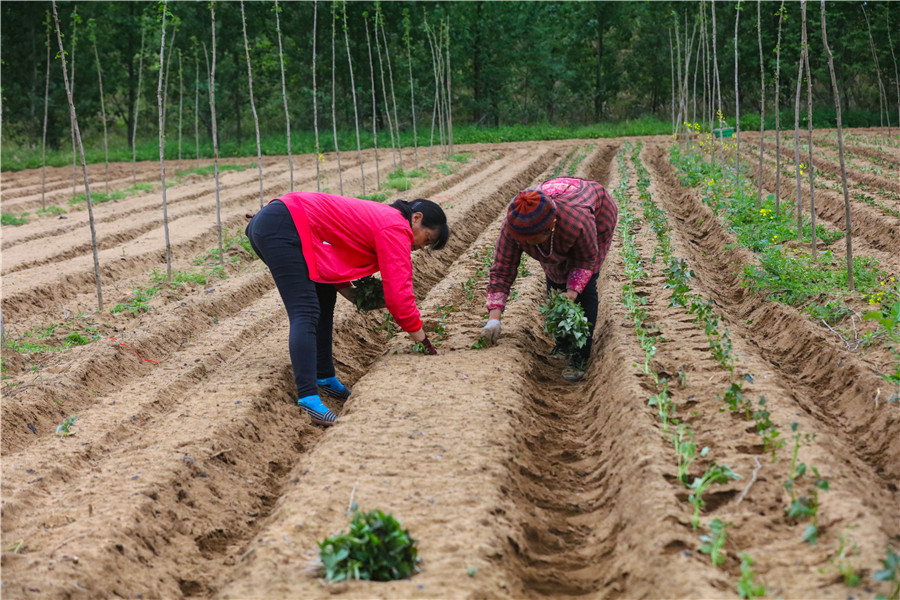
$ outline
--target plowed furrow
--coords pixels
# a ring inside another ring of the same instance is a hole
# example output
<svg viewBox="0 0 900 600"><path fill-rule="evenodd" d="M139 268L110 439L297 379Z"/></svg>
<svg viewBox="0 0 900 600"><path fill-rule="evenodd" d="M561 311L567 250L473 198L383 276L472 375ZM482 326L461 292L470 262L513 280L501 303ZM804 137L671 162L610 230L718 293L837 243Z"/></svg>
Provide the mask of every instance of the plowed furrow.
<svg viewBox="0 0 900 600"><path fill-rule="evenodd" d="M64 578L77 574L77 566L63 558L71 553L90 558L100 571L129 572L116 580L115 593L125 595L175 596L203 594L244 550L244 541L272 509L289 472L290 465L320 437L292 405L293 382L287 365L286 328L274 290L222 326L221 332L239 332L222 350L215 334L203 334L195 346L176 351L173 360L185 360L196 351L201 361L173 381L162 371L140 379L150 395L133 421L111 395L107 398L119 418L95 434L110 446L85 458L83 449L67 455L81 473L65 476L65 468L47 478L54 495L36 500L44 508L29 506L29 523L41 522L50 511L67 515L77 507L90 507L87 515L77 512L91 528L73 539L38 532L32 539L33 556L50 552L46 563ZM449 224L459 232L477 225L505 204L513 191L546 167L552 155L544 151L532 157L516 171L495 178L495 184L462 193ZM361 322L351 332L345 321L363 318L345 309L336 324L338 361L364 374L368 363L385 350L380 337ZM417 291L426 291L445 274L441 265L453 262L454 250L449 247L442 252L418 256ZM8 584L25 595L41 595L42 570L19 569L14 559ZM248 399L240 404L216 404L219 390ZM90 578L80 583L95 596L109 594ZM84 428L105 421L96 409L85 415ZM122 486L106 484L105 494L94 493L89 482L121 482ZM103 524L111 519L118 524L115 535L103 534ZM9 536L24 532L4 517ZM78 587L74 582L53 590L60 595ZM119 434L113 424L125 417L125 431ZM10 504L10 514L25 507ZM121 396L123 402L135 393L131 390ZM28 492L18 492L18 497L28 499ZM147 432L165 432L165 438ZM6 479L4 488L15 490Z"/></svg>
<svg viewBox="0 0 900 600"><path fill-rule="evenodd" d="M760 353L773 369L804 394L817 409L821 420L835 427L834 434L844 439L849 447L879 475L880 485L885 488L900 475L900 469L892 458L900 449L900 422L895 415L896 407L885 404L880 408L872 409L883 382L868 365L824 335L821 329L792 308L752 296L740 283L740 265L754 260L749 252L739 249L723 251L727 243L734 243L733 236L724 231L710 210L703 205L693 192L681 190L663 151L656 151L647 165L665 191L666 207L676 219L672 221L691 241L685 245L695 269L703 269L709 294L727 314L735 329L733 333L746 337L759 347ZM708 256L722 256L719 260L736 265L728 269L708 260ZM740 323L752 323L752 327L743 327Z"/></svg>
<svg viewBox="0 0 900 600"><path fill-rule="evenodd" d="M696 333L685 335L674 326L690 318L685 308L671 308L662 266L644 263L649 270L648 319L660 328L665 340L655 358L659 372L668 374L673 382L681 378L674 374L684 370L683 384L671 384L680 422L690 424L698 446L710 446L708 458L730 466L745 478L727 486L716 486L709 491L702 520L715 517L736 524L728 535L737 550L749 552L771 587L778 586L787 595L800 597L823 592L828 578L824 576L815 588L797 587L795 575L798 569L827 569L831 555L831 540L845 534L847 526L879 544L866 548L866 560L875 561L882 545L900 533L900 521L889 508L897 498L869 463L854 454L855 448L829 415L819 414L815 389L798 385L767 361L754 340L750 340L740 322L733 321L727 306L720 307L725 313L736 359L734 378L716 361L709 361L710 352L684 365L685 348L708 346L697 337L705 338L701 324L695 325ZM815 435L817 439L801 448L801 459L816 467L831 483L828 493L821 493L819 513L820 543L811 549L801 538L805 525L787 517L785 509L791 500L781 484L788 479L792 445L778 451L779 462L772 462L753 421L740 412L730 414L721 398L733 380L751 374L752 382L743 381L742 394L752 402L752 411L760 410L757 400L765 398L770 417L790 443L790 423L797 423L799 431ZM672 245L675 256L687 257L697 276L691 280L693 292L719 301L725 290L720 278L710 274L732 270L717 260L722 253L704 245L705 254L695 246L695 232L679 226L677 218L668 220L675 226ZM659 162L653 158L658 149L648 148L644 153L646 163L653 163L651 192L657 200L677 199L658 172ZM735 578L740 575L739 562L733 554L723 567ZM870 509L858 512L849 507L860 501L860 483ZM737 499L755 470L758 478L739 503ZM641 242L643 256L651 256L653 243ZM763 529L771 533L764 539L755 534ZM685 487L681 499L686 500L688 492Z"/></svg>

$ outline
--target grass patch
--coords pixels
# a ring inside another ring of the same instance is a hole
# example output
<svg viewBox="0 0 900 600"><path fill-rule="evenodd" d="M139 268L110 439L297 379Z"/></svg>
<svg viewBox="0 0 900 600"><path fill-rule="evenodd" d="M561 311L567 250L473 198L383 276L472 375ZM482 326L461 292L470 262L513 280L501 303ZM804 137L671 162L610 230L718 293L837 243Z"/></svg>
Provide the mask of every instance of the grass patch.
<svg viewBox="0 0 900 600"><path fill-rule="evenodd" d="M37 215L42 216L50 216L54 215L65 214L67 211L64 209L55 205L50 205L45 208L39 209L35 211Z"/></svg>
<svg viewBox="0 0 900 600"><path fill-rule="evenodd" d="M427 177L427 173L423 170L418 169L406 170L399 168L396 170L388 173L388 180L382 184L382 188L389 188L401 191L407 191L412 187L414 178L420 178Z"/></svg>
<svg viewBox="0 0 900 600"><path fill-rule="evenodd" d="M13 226L18 226L28 223L26 216L30 213L24 212L17 216L11 213L3 213L0 217L0 224L4 225Z"/></svg>
<svg viewBox="0 0 900 600"><path fill-rule="evenodd" d="M389 192L379 191L373 193L359 196L359 198L372 201L383 203L389 198L391 194Z"/></svg>
<svg viewBox="0 0 900 600"><path fill-rule="evenodd" d="M175 174L179 178L193 174L202 175L209 175L215 173L215 165L211 165L207 166L186 170L177 170ZM218 168L220 172L225 171L243 171L248 168L252 168L256 166L255 162L249 165L231 164L220 164Z"/></svg>
<svg viewBox="0 0 900 600"><path fill-rule="evenodd" d="M135 288L132 295L124 302L116 305L109 311L115 314L126 312L134 315L150 310L149 301L160 291L160 287L156 286L157 287Z"/></svg>

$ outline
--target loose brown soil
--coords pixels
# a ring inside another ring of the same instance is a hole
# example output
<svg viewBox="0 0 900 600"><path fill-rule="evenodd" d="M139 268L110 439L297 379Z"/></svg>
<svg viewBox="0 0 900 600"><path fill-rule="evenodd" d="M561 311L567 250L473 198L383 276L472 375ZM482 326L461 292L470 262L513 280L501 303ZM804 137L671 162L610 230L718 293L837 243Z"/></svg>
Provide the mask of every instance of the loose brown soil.
<svg viewBox="0 0 900 600"><path fill-rule="evenodd" d="M419 149L419 166L429 174L390 198L432 197L445 207L453 234L445 250L414 254L415 289L427 328L445 327L436 358L415 354L405 335L394 335L379 313L361 314L341 301L334 319L337 374L354 389L350 401L330 403L341 415L332 429L315 428L295 406L284 309L266 267L236 244L226 250L225 277L175 286L151 281L166 268L158 165L138 165L138 180L154 183L154 190L94 206L105 308L98 312L86 210L2 228L3 323L8 340L55 346L26 353L3 346L2 453L2 595L11 598L504 597L735 597L742 551L754 558L754 571L772 596L842 598L860 593L844 585L836 556L842 539L860 549L849 558L869 595L887 588L871 581L888 544L900 550L900 402L887 402L891 390L880 376L887 353L852 351L830 331L797 310L751 294L741 283L742 267L755 261L693 190L682 188L666 154L669 138L643 138L642 161L651 174L650 194L669 216L674 252L694 269L693 291L712 301L730 332L741 373L753 373L743 392L755 401L762 396L787 443L772 462L751 422L724 410L720 396L734 379L709 353L706 336L683 308L670 306L662 264L651 261L655 236L639 221L636 239L647 274L638 291L660 336L652 368L668 378L678 417L711 452L695 462L690 474L698 477L714 459L743 477L707 491L699 529L692 528L688 488L678 480L673 444L648 400L657 388L642 369L644 356L621 296L626 277L619 234L602 272L593 361L583 381L572 385L561 378L538 312L545 290L540 267L531 259L504 316L502 343L490 349L472 349L484 319L484 255L491 250L514 193L559 173L597 179L612 189L622 181L616 157L630 139L462 146L468 162L428 162L428 149ZM350 501L394 514L419 542L422 572L403 582L325 584L313 574L318 540L347 527ZM193 174L166 191L174 271L201 272L217 263L201 259L217 245L214 179ZM831 486L820 494L819 541L814 547L801 540L804 524L787 517L791 424L816 437L800 449L800 460L816 466ZM861 253L897 271L897 220L864 204L853 204ZM233 236L259 206L258 171L223 172L220 193L223 230ZM3 173L3 211L19 213L40 207L41 173ZM729 523L726 564L716 568L698 549L714 517ZM266 200L289 191L287 158L267 157L263 162ZM71 169L47 169L47 193L59 207L71 198ZM362 179L355 153L342 156L343 194L362 194ZM842 197L829 190L815 196L830 227L842 227ZM316 190L314 158L295 157L294 190ZM142 312L109 312L149 286L161 287ZM132 165L111 165L111 188L131 186ZM327 190L339 192L337 161L329 155L323 169ZM626 157L629 204L639 205L634 164ZM376 189L373 152L364 153L366 192ZM897 146L872 146L858 156L894 155ZM56 427L77 414L71 437L56 436ZM94 341L59 350L74 331ZM93 189L103 191L103 165L92 167ZM763 185L772 190L772 167L767 165ZM381 174L394 168L382 150Z"/></svg>

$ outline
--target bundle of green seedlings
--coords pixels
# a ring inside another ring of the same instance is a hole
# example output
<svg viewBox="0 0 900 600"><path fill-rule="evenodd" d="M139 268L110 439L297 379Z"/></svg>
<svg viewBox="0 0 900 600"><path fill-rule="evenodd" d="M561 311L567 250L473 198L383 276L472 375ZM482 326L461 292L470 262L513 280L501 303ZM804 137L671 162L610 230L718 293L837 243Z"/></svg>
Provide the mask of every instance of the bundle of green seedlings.
<svg viewBox="0 0 900 600"><path fill-rule="evenodd" d="M540 311L544 316L545 321L544 325L545 331L551 335L556 343L560 345L578 349L583 347L588 341L590 324L585 316L583 308L564 294L553 291L547 303L540 307Z"/></svg>
<svg viewBox="0 0 900 600"><path fill-rule="evenodd" d="M383 283L381 279L370 275L352 282L354 290L354 301L358 311L365 312L381 309L385 307L385 301Z"/></svg>
<svg viewBox="0 0 900 600"><path fill-rule="evenodd" d="M350 579L380 581L389 581L408 578L419 571L419 561L417 543L393 516L377 509L366 513L359 511L354 502L352 519L348 533L341 532L318 543L324 576L331 583Z"/></svg>

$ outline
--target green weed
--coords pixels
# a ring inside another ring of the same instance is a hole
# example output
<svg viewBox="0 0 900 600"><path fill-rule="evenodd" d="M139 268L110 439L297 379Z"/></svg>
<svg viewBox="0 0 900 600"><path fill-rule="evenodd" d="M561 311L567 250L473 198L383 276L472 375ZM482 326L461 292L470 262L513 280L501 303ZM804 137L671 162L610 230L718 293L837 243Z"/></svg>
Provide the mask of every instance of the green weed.
<svg viewBox="0 0 900 600"><path fill-rule="evenodd" d="M900 597L900 555L894 552L889 546L886 550L886 558L881 560L883 568L874 574L875 581L886 582L891 582L889 594L885 595L880 594L876 596L876 600L898 600Z"/></svg>
<svg viewBox="0 0 900 600"><path fill-rule="evenodd" d="M133 314L149 311L150 307L147 303L160 291L160 287L148 287L146 288L135 288L132 295L124 302L116 305L110 309L111 313L116 314L126 312Z"/></svg>

